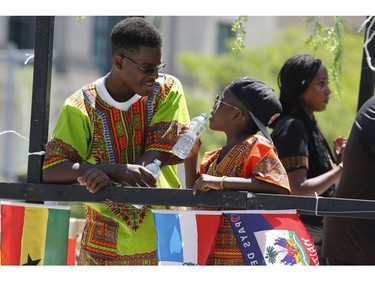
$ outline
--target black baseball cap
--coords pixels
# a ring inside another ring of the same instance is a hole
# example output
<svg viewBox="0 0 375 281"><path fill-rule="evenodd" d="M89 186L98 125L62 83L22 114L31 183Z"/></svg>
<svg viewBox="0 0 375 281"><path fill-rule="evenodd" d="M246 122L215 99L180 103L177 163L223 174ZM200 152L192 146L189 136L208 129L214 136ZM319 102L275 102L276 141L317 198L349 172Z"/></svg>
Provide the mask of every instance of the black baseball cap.
<svg viewBox="0 0 375 281"><path fill-rule="evenodd" d="M276 96L274 91L271 87L255 78L249 77L245 77L234 80L228 87L232 92L244 105L249 111L250 115L253 119L256 124L263 134L266 137L273 143L271 138L266 128L268 126L281 114L282 110L282 106L279 100Z"/></svg>

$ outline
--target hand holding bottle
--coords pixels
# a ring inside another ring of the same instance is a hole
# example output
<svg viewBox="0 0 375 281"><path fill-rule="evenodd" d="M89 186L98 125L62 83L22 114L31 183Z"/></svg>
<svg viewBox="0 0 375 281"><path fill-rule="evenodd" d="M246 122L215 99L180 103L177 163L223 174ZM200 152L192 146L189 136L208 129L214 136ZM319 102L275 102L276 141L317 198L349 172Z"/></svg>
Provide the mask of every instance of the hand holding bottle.
<svg viewBox="0 0 375 281"><path fill-rule="evenodd" d="M189 155L195 143L197 138L198 138L202 135L206 128L206 122L209 116L205 113L200 114L202 115L196 117L192 119L188 126L189 130L185 132L184 132L183 136L177 141L173 148L173 153L178 157L181 159L186 159Z"/></svg>
<svg viewBox="0 0 375 281"><path fill-rule="evenodd" d="M151 172L155 179L156 180L158 180L160 178L161 174L161 161L157 159L156 158L153 162L145 166L146 169L150 172ZM140 209L144 206L142 205L140 205L134 204L132 205L138 209Z"/></svg>
<svg viewBox="0 0 375 281"><path fill-rule="evenodd" d="M201 145L202 143L200 138L198 136L195 141L193 146L189 154L186 158L189 158L194 155L198 155L200 150ZM189 130L189 125L184 125L186 126L181 127L181 129L179 133L178 139L182 138Z"/></svg>

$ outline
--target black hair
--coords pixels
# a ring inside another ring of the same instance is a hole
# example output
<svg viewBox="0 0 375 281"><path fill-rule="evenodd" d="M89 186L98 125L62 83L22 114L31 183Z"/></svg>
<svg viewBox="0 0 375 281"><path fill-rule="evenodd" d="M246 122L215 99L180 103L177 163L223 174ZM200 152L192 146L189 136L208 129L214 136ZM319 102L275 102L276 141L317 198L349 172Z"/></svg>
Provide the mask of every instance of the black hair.
<svg viewBox="0 0 375 281"><path fill-rule="evenodd" d="M154 25L144 19L140 17L130 17L121 21L114 26L110 35L110 38L112 46L112 55L121 54L125 50L132 52L137 51L140 46L146 46L156 48L161 48L162 44L162 41L160 33Z"/></svg>
<svg viewBox="0 0 375 281"><path fill-rule="evenodd" d="M300 101L300 97L304 92L307 88L315 76L320 67L322 63L320 59L317 59L312 56L308 54L299 54L290 58L285 62L280 71L278 75L278 84L280 91L280 101L282 105L283 111L281 117L288 114L294 110L298 112L302 110Z"/></svg>

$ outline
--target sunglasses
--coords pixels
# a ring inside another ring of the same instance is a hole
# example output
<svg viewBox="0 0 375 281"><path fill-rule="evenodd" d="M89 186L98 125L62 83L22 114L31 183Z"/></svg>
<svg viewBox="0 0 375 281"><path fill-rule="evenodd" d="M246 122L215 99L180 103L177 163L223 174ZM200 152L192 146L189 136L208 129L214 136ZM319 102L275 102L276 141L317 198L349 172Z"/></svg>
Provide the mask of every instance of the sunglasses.
<svg viewBox="0 0 375 281"><path fill-rule="evenodd" d="M156 72L156 71L158 72L162 70L166 65L167 64L163 62L159 65L155 67L151 67L145 68L141 66L140 65L124 55L121 55L122 58L127 60L132 63L145 74L152 74Z"/></svg>
<svg viewBox="0 0 375 281"><path fill-rule="evenodd" d="M223 97L219 96L218 94L215 99L214 108L217 108L218 107L220 103L228 106L235 109L240 110L239 108L234 106L222 101Z"/></svg>

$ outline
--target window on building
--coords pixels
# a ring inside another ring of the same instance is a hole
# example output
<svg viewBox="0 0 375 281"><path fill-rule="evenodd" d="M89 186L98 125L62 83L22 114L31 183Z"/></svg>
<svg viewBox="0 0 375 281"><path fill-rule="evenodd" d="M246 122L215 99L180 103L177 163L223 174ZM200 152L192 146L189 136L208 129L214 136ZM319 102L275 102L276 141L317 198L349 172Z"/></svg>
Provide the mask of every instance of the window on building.
<svg viewBox="0 0 375 281"><path fill-rule="evenodd" d="M9 20L9 41L14 43L16 48L21 49L34 49L35 45L35 40L36 16L21 16L19 17L15 16L11 16Z"/></svg>
<svg viewBox="0 0 375 281"><path fill-rule="evenodd" d="M221 54L226 52L229 51L228 42L229 40L227 39L231 39L235 37L235 33L231 30L232 26L230 24L226 24L220 23L218 26L217 46L217 54Z"/></svg>
<svg viewBox="0 0 375 281"><path fill-rule="evenodd" d="M94 32L95 36L94 37L94 54L96 66L98 67L103 75L108 73L110 70L112 65L111 54L110 39L110 35L111 31L115 24L126 17L124 16L95 16Z"/></svg>

